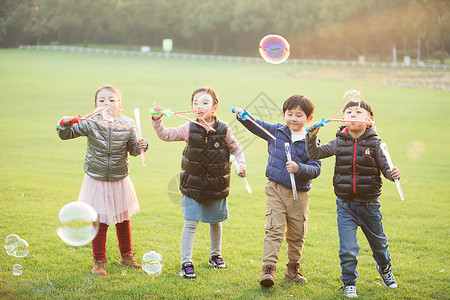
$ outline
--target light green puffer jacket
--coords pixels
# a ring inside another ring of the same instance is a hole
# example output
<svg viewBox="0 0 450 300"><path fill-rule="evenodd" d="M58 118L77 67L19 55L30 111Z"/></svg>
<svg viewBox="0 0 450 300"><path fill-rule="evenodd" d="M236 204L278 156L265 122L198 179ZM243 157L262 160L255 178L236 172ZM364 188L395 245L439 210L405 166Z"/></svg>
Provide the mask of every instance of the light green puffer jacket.
<svg viewBox="0 0 450 300"><path fill-rule="evenodd" d="M133 156L140 155L140 150L138 144L133 120L120 114L120 119L113 123L122 126L124 121L131 130L112 126L107 126L96 122L83 120L81 123L77 123L70 126L63 126L58 123L56 128L59 136L62 140L72 139L82 136L87 136L87 148L84 166L84 170L86 174L98 180L119 180L125 178L129 173L128 151ZM100 119L100 116L95 116L91 119Z"/></svg>

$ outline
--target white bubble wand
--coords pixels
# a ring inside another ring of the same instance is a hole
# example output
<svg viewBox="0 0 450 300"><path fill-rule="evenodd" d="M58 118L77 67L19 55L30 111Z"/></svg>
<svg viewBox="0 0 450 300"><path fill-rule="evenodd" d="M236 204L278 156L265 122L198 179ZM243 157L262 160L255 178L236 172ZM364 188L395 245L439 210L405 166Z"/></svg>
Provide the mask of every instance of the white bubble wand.
<svg viewBox="0 0 450 300"><path fill-rule="evenodd" d="M234 155L230 155L230 161L234 164L236 171L236 173L240 173L240 167ZM243 180L245 185L248 192L248 193L252 193L252 190L246 178L244 177L242 177Z"/></svg>
<svg viewBox="0 0 450 300"><path fill-rule="evenodd" d="M134 113L136 121L137 133L138 139L142 139L142 134L140 122L140 115L139 108L135 108L134 111ZM141 155L141 159L143 167L144 166L146 166L146 162L145 153L144 149L140 149Z"/></svg>
<svg viewBox="0 0 450 300"><path fill-rule="evenodd" d="M386 143L382 142L381 141L380 146L387 160L390 169L391 171L394 167L392 160L388 151L388 149ZM405 197L402 189L400 183L399 179L394 179L394 181L396 184L398 192L402 201L405 201Z"/></svg>
<svg viewBox="0 0 450 300"><path fill-rule="evenodd" d="M297 192L296 187L295 178L293 173L289 173L290 175L290 177L292 189L294 200L297 200ZM290 147L289 143L285 143L285 150L288 162L292 161L292 159L290 151Z"/></svg>

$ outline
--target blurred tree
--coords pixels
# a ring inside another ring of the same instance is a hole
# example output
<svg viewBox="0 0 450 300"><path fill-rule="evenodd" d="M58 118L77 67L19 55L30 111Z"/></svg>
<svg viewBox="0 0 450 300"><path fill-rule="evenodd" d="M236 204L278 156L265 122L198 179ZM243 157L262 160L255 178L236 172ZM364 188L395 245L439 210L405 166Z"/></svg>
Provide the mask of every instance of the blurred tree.
<svg viewBox="0 0 450 300"><path fill-rule="evenodd" d="M428 52L431 47L428 43L430 42L430 38L436 41L437 47L436 47L441 64L443 64L448 53L446 51L446 43L448 39L450 31L450 2L447 0L418 0L419 3L426 15L419 19L420 25L423 29L422 33L424 38L425 46Z"/></svg>
<svg viewBox="0 0 450 300"><path fill-rule="evenodd" d="M300 0L190 0L94 0L0 0L0 46L13 47L23 43L57 42L71 44L82 43L85 47L92 43L115 43L124 44L128 50L134 45L161 45L162 38L170 38L174 40L175 49L237 55L257 55L258 44L261 38L269 34L281 34L291 43L291 57L355 59L359 54L371 59L378 58L382 60L392 57L392 46L396 46L398 55L414 55L417 51L417 43L424 49L421 55L424 59L438 56L442 64L449 50L450 12L450 0Z"/></svg>

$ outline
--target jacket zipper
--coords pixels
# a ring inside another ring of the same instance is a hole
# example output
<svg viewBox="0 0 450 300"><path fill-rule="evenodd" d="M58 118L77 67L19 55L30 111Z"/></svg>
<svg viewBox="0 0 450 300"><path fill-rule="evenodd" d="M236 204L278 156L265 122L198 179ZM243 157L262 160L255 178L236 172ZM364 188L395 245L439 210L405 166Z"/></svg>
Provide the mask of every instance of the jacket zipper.
<svg viewBox="0 0 450 300"><path fill-rule="evenodd" d="M111 128L108 128L108 145L107 162L107 169L106 180L109 180L110 167L111 151Z"/></svg>
<svg viewBox="0 0 450 300"><path fill-rule="evenodd" d="M358 198L358 196L356 192L356 158L357 144L357 140L355 140L354 148L353 161L353 191L356 198Z"/></svg>

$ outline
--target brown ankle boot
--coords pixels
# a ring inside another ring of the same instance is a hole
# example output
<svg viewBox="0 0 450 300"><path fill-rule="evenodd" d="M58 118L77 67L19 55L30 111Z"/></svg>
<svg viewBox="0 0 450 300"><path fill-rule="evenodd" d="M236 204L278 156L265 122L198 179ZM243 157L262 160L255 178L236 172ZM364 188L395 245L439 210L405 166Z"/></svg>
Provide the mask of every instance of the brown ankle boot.
<svg viewBox="0 0 450 300"><path fill-rule="evenodd" d="M287 270L286 270L284 278L288 280L293 281L297 283L307 283L307 279L299 272L299 263L289 262L287 264Z"/></svg>
<svg viewBox="0 0 450 300"><path fill-rule="evenodd" d="M263 268L263 274L260 280L260 285L266 287L270 287L274 285L274 278L276 269L276 265L263 265L262 270Z"/></svg>
<svg viewBox="0 0 450 300"><path fill-rule="evenodd" d="M142 268L142 266L138 264L134 258L135 254L132 252L128 252L123 254L122 253L122 258L119 263L120 265L129 266L137 269Z"/></svg>
<svg viewBox="0 0 450 300"><path fill-rule="evenodd" d="M107 274L105 267L107 260L103 259L99 259L101 260L94 260L94 265L91 271L91 273L97 275L101 275L106 276Z"/></svg>

